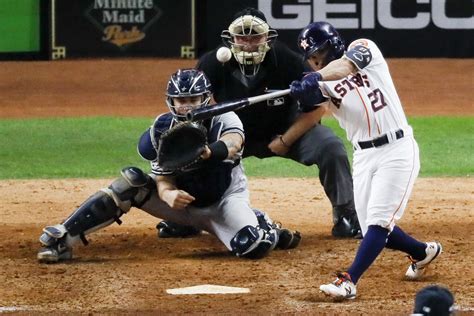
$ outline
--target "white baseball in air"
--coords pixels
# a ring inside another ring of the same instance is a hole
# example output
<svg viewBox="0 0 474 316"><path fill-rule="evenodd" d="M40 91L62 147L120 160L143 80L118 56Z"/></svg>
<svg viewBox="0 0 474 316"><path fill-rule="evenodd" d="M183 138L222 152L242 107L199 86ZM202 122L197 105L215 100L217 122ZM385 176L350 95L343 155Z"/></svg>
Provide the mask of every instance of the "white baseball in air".
<svg viewBox="0 0 474 316"><path fill-rule="evenodd" d="M222 47L218 49L216 55L217 60L222 63L225 63L231 59L232 55L231 51L229 48L225 47Z"/></svg>

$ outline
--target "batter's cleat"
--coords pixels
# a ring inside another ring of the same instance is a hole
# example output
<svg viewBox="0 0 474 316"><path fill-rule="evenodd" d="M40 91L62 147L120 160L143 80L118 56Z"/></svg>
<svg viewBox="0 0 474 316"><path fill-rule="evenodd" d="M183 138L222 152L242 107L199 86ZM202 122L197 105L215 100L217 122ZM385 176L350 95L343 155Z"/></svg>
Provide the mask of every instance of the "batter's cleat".
<svg viewBox="0 0 474 316"><path fill-rule="evenodd" d="M182 225L169 221L161 221L156 227L158 231L158 238L183 238L195 236L200 234L201 230L198 229L191 226Z"/></svg>
<svg viewBox="0 0 474 316"><path fill-rule="evenodd" d="M362 238L361 228L356 214L340 216L334 219L334 225L332 229L332 236L340 238L355 238L359 239Z"/></svg>
<svg viewBox="0 0 474 316"><path fill-rule="evenodd" d="M276 228L279 237L278 242L276 246L276 248L285 250L286 249L293 249L297 247L300 243L302 236L301 238L301 233L297 231L291 231L287 229L283 228Z"/></svg>
<svg viewBox="0 0 474 316"><path fill-rule="evenodd" d="M350 276L346 271L341 273L337 273L337 277L335 281L331 283L322 285L320 287L320 291L326 295L332 297L336 299L354 299L356 296L356 285L352 281Z"/></svg>
<svg viewBox="0 0 474 316"><path fill-rule="evenodd" d="M41 248L37 254L37 258L40 263L56 263L60 261L68 260L72 259L72 249L65 246L61 243L57 243L57 244L52 246Z"/></svg>
<svg viewBox="0 0 474 316"><path fill-rule="evenodd" d="M441 254L442 250L442 245L438 242L426 242L427 247L425 248L426 255L425 259L418 261L415 260L409 256L407 257L412 261L406 273L407 279L412 280L416 280L420 278L425 272L428 265Z"/></svg>

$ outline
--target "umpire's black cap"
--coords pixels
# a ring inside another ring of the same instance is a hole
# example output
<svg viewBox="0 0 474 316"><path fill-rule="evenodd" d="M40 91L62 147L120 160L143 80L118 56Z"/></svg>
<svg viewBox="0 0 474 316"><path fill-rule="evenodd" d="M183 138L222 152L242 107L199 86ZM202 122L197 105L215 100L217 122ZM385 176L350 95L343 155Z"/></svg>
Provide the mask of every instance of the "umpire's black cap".
<svg viewBox="0 0 474 316"><path fill-rule="evenodd" d="M266 22L267 22L266 18L264 14L264 13L257 9L252 7L248 7L236 13L233 18L234 20L242 16L248 15L255 16Z"/></svg>
<svg viewBox="0 0 474 316"><path fill-rule="evenodd" d="M454 297L450 290L444 287L433 285L422 289L416 294L413 315L434 315L438 316L451 315L454 311Z"/></svg>

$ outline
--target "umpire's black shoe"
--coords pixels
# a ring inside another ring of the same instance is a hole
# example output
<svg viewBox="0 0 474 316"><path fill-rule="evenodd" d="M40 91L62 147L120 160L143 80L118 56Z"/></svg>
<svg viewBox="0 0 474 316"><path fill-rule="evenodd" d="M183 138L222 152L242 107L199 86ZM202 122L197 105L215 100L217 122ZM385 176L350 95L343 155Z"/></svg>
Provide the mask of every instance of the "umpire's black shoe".
<svg viewBox="0 0 474 316"><path fill-rule="evenodd" d="M332 236L340 238L352 238L361 239L362 235L360 225L356 215L355 211L351 214L347 214L340 216L334 218L334 225L332 229Z"/></svg>
<svg viewBox="0 0 474 316"><path fill-rule="evenodd" d="M198 229L191 226L187 226L178 224L170 221L161 221L156 227L158 231L158 238L182 238L194 236L200 234L201 230Z"/></svg>

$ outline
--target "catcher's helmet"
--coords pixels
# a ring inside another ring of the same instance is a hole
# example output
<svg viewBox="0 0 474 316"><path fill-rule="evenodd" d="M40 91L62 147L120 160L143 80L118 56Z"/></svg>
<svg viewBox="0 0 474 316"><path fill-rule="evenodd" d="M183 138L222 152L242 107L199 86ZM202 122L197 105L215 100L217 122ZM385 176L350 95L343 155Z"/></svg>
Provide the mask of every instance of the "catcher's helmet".
<svg viewBox="0 0 474 316"><path fill-rule="evenodd" d="M299 34L297 45L304 55L306 59L317 52L325 49L329 49L325 62L328 63L333 60L342 57L345 47L342 38L334 27L330 24L326 22L314 22L305 27Z"/></svg>
<svg viewBox="0 0 474 316"><path fill-rule="evenodd" d="M239 64L241 70L244 75L254 75L258 72L260 64L264 59L266 54L270 49L270 46L278 35L277 31L270 28L266 21L265 15L260 11L254 8L249 7L235 14L234 19L227 29L221 32L221 37L225 45L230 48L235 58ZM256 42L255 45L251 43Z"/></svg>
<svg viewBox="0 0 474 316"><path fill-rule="evenodd" d="M202 71L195 69L181 69L172 75L168 83L166 95L167 95L166 103L170 110L176 120L181 121L186 120L186 114L179 114L173 101L176 98L192 97L201 96L201 103L197 106L193 105L189 105L189 110L191 110L207 106L210 101L212 93L211 90L211 84L209 80Z"/></svg>

